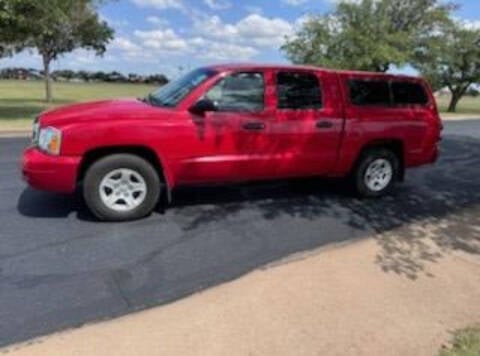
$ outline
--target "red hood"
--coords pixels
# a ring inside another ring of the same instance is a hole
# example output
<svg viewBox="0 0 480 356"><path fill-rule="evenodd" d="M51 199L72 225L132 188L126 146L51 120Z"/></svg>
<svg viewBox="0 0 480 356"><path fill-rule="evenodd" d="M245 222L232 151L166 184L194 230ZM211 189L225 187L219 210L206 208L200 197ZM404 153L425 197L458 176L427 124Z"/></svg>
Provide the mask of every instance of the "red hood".
<svg viewBox="0 0 480 356"><path fill-rule="evenodd" d="M49 126L60 127L71 124L88 121L131 119L146 119L154 117L159 118L162 113L173 113L168 109L153 107L137 99L114 99L100 101L75 104L54 109L45 112L40 115L42 126Z"/></svg>

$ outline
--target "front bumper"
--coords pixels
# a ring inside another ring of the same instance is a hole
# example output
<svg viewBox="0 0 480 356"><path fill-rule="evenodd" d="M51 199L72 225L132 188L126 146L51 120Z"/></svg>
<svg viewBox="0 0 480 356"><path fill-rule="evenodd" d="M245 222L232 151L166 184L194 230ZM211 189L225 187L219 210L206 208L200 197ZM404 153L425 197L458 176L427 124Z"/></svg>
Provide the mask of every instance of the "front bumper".
<svg viewBox="0 0 480 356"><path fill-rule="evenodd" d="M32 187L36 189L64 193L71 193L75 191L76 187L78 169L81 162L81 157L73 157L51 156L40 151L34 147L30 147L25 150L23 154L22 167L22 171L23 179Z"/></svg>

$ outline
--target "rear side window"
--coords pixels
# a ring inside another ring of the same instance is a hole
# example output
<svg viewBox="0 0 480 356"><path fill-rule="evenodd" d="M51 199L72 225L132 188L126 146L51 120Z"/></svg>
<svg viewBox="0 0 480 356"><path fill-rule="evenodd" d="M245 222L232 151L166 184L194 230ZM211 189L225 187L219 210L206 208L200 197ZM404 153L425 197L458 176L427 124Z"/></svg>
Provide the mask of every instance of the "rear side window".
<svg viewBox="0 0 480 356"><path fill-rule="evenodd" d="M244 73L236 73L228 76L222 80L217 84L206 94L206 98L216 102L219 109L219 111L224 111L242 112L240 111L255 112L262 111L264 108L264 98L265 86L263 73L246 72Z"/></svg>
<svg viewBox="0 0 480 356"><path fill-rule="evenodd" d="M427 95L423 86L417 83L409 82L397 81L393 81L391 85L393 97L394 105L423 105L427 104L429 100Z"/></svg>
<svg viewBox="0 0 480 356"><path fill-rule="evenodd" d="M278 72L276 79L277 86L278 108L281 109L294 109L292 110L317 109L322 108L322 95L319 82L317 77L311 73L289 72Z"/></svg>
<svg viewBox="0 0 480 356"><path fill-rule="evenodd" d="M350 97L352 104L362 106L374 105L377 106L391 106L390 90L388 81L380 80L349 80Z"/></svg>

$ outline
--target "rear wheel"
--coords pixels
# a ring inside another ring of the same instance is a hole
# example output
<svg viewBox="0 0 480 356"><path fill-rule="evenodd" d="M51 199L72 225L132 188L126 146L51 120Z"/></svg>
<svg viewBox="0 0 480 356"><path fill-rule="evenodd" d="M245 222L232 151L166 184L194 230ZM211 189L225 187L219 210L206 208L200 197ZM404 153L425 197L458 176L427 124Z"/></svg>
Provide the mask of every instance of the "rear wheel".
<svg viewBox="0 0 480 356"><path fill-rule="evenodd" d="M391 191L399 175L399 171L400 163L398 157L391 151L387 149L372 149L365 152L360 159L357 165L353 175L354 184L357 192L360 196L367 197L379 197L384 195Z"/></svg>
<svg viewBox="0 0 480 356"><path fill-rule="evenodd" d="M161 191L161 182L157 173L152 165L140 157L129 154L116 154L99 159L86 171L83 187L83 194L86 204L94 215L101 220L108 221L124 221L137 219L145 217L153 211L159 199Z"/></svg>

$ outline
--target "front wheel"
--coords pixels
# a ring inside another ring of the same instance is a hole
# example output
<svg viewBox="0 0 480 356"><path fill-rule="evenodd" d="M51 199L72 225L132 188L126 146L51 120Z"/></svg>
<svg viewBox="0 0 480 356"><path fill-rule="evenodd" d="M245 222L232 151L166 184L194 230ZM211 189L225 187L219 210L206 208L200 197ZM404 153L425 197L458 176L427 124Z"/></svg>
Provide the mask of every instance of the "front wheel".
<svg viewBox="0 0 480 356"><path fill-rule="evenodd" d="M104 221L124 221L133 220L145 217L153 211L159 199L161 190L161 183L158 174L151 164L140 157L128 154L116 154L99 159L86 171L83 187L83 196L88 207L97 218Z"/></svg>
<svg viewBox="0 0 480 356"><path fill-rule="evenodd" d="M398 157L391 151L386 149L372 149L364 153L356 167L353 176L354 184L357 192L360 196L373 198L382 196L388 193L393 187L399 174L399 168L400 166Z"/></svg>

